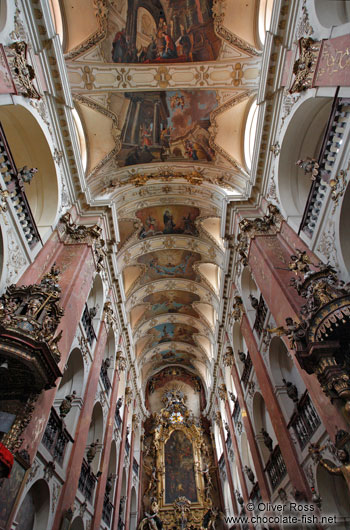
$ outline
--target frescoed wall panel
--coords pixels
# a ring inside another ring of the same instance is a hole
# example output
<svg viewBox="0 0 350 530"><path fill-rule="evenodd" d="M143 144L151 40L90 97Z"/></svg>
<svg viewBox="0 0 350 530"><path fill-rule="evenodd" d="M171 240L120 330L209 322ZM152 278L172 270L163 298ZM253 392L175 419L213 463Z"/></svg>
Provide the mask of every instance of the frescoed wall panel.
<svg viewBox="0 0 350 530"><path fill-rule="evenodd" d="M182 278L190 280L199 281L199 276L193 269L193 264L201 259L200 254L185 250L170 249L156 252L152 252L139 257L137 262L148 267L140 282L141 286L150 281L167 278Z"/></svg>
<svg viewBox="0 0 350 530"><path fill-rule="evenodd" d="M146 296L142 301L150 305L143 316L144 320L152 318L158 315L166 313L173 314L184 314L198 318L200 318L198 314L191 306L192 302L200 300L199 296L189 292L179 291L163 291Z"/></svg>
<svg viewBox="0 0 350 530"><path fill-rule="evenodd" d="M183 324L165 323L167 324L161 324L156 326L147 333L152 336L152 340L149 344L149 347L153 347L159 344L167 342L172 341L186 342L194 346L196 345L195 340L194 342L193 334L198 333L197 329L191 326Z"/></svg>

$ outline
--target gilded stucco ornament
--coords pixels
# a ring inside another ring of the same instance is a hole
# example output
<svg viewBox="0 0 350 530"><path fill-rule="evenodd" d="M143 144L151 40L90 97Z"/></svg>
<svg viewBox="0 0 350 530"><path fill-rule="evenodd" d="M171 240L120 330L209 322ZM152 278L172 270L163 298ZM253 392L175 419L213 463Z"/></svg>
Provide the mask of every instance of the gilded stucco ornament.
<svg viewBox="0 0 350 530"><path fill-rule="evenodd" d="M223 382L218 388L218 394L220 399L224 401L228 400L227 399L227 389L225 384Z"/></svg>
<svg viewBox="0 0 350 530"><path fill-rule="evenodd" d="M234 363L234 354L233 350L231 346L228 346L224 355L223 361L225 366L230 367L232 367Z"/></svg>
<svg viewBox="0 0 350 530"><path fill-rule="evenodd" d="M41 98L39 93L34 84L35 76L34 68L26 60L28 44L23 41L17 41L10 45L5 47L6 55L13 79L17 92L25 97L37 99Z"/></svg>
<svg viewBox="0 0 350 530"><path fill-rule="evenodd" d="M290 89L290 93L301 92L312 87L313 79L319 54L321 43L315 41L309 37L302 37L299 41L299 57L295 62L293 68L294 80Z"/></svg>
<svg viewBox="0 0 350 530"><path fill-rule="evenodd" d="M235 321L239 321L242 317L244 312L244 308L242 298L238 295L234 297L234 302L232 306L232 311L231 316Z"/></svg>

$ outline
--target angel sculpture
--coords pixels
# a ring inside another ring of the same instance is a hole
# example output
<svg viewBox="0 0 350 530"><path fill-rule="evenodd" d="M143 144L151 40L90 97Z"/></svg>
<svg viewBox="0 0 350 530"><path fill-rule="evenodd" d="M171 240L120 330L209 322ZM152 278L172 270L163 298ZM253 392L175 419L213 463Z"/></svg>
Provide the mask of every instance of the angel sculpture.
<svg viewBox="0 0 350 530"><path fill-rule="evenodd" d="M148 476L150 476L150 480L144 495L146 496L156 489L157 485L159 481L157 474L159 472L155 464L151 467L145 464L144 465L144 469L145 469Z"/></svg>
<svg viewBox="0 0 350 530"><path fill-rule="evenodd" d="M305 343L306 337L306 332L304 328L302 323L295 322L292 318L288 317L286 320L287 329L282 326L271 328L267 328L266 331L270 333L275 334L280 337L283 335L287 336L290 342L292 349L297 350L298 344Z"/></svg>

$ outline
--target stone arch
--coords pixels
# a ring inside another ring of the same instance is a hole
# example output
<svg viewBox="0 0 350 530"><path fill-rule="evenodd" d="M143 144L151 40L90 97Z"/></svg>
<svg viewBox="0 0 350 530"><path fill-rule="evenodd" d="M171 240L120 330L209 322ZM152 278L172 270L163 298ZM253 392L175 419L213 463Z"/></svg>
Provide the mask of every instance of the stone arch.
<svg viewBox="0 0 350 530"><path fill-rule="evenodd" d="M103 417L103 411L102 406L100 402L96 402L93 410L90 424L87 442L87 449L90 444L99 440L97 443L102 445L103 441L104 424ZM98 450L95 456L91 463L91 468L94 474L96 475L99 469L99 466L101 454Z"/></svg>
<svg viewBox="0 0 350 530"><path fill-rule="evenodd" d="M344 476L331 474L319 464L316 471L316 479L319 496L322 498L322 509L323 513L332 514L338 514L344 517L350 517L349 492ZM335 466L334 462L327 460L326 461L331 467ZM345 530L347 526L340 526L340 528Z"/></svg>
<svg viewBox="0 0 350 530"><path fill-rule="evenodd" d="M83 519L79 516L73 520L71 527L70 525L70 530L84 530L84 524Z"/></svg>
<svg viewBox="0 0 350 530"><path fill-rule="evenodd" d="M137 495L135 487L133 487L131 491L130 513L130 530L136 530L137 526Z"/></svg>
<svg viewBox="0 0 350 530"><path fill-rule="evenodd" d="M253 414L255 430L256 439L261 453L263 462L266 464L270 456L270 450L265 446L261 432L263 427L268 433L273 440L273 448L277 443L275 435L268 411L266 409L265 402L262 396L259 392L255 392L253 400Z"/></svg>
<svg viewBox="0 0 350 530"><path fill-rule="evenodd" d="M340 212L339 227L339 240L342 259L343 259L346 271L350 271L350 252L349 229L349 223L347 217L349 213L350 209L350 187L348 186L344 195L342 203Z"/></svg>
<svg viewBox="0 0 350 530"><path fill-rule="evenodd" d="M64 419L68 432L73 436L76 428L76 424L78 420L80 409L79 402L78 400L83 398L84 384L84 362L80 348L74 348L70 354L55 398L55 406L59 408L59 406L66 395L71 395L75 390L76 394L76 398L72 403L72 408Z"/></svg>
<svg viewBox="0 0 350 530"><path fill-rule="evenodd" d="M350 7L349 3L345 0L314 0L314 10L320 24L325 27L328 28L339 25L344 24L350 21Z"/></svg>
<svg viewBox="0 0 350 530"><path fill-rule="evenodd" d="M310 175L305 175L303 170L295 166L298 159L304 160L308 157L318 159L319 154L332 106L332 98L310 97L301 102L289 121L283 138L277 167L278 181L278 187L281 203L282 213L292 227L297 231L299 227L305 207L311 185Z"/></svg>
<svg viewBox="0 0 350 530"><path fill-rule="evenodd" d="M24 183L25 193L41 238L45 241L51 232L51 227L55 225L59 207L59 185L55 165L49 144L41 127L31 112L21 105L2 105L0 109L0 119L15 163L18 170L25 166L38 168L38 172L30 183Z"/></svg>
<svg viewBox="0 0 350 530"><path fill-rule="evenodd" d="M283 340L278 337L273 337L270 344L269 351L269 357L272 380L276 388L276 394L280 403L285 416L286 421L288 422L294 410L294 403L288 396L284 386L283 379L293 384L297 387L300 398L305 390L305 386L293 361Z"/></svg>
<svg viewBox="0 0 350 530"><path fill-rule="evenodd" d="M50 491L47 482L43 479L38 479L31 487L23 499L16 517L17 525L18 530L26 530L30 528L32 530L41 530L48 527L50 504Z"/></svg>

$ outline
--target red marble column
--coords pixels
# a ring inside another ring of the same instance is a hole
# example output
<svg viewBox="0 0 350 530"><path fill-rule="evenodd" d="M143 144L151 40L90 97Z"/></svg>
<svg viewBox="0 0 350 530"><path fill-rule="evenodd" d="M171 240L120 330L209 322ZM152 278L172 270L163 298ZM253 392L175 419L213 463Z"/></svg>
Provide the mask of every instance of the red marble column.
<svg viewBox="0 0 350 530"><path fill-rule="evenodd" d="M122 483L123 475L123 471L125 455L125 450L126 436L128 413L128 407L126 403L125 405L123 415L122 432L119 453L118 468L117 475L118 473L117 484L115 491L114 504L114 513L113 517L112 530L117 530L118 528L119 513L121 494Z"/></svg>
<svg viewBox="0 0 350 530"><path fill-rule="evenodd" d="M223 447L223 451L228 481L229 485L232 504L234 512L234 516L239 514L239 512L235 495L234 490L233 480L232 477L231 468L227 451L225 436L222 424L221 422L220 427L220 434L222 442Z"/></svg>
<svg viewBox="0 0 350 530"><path fill-rule="evenodd" d="M299 463L296 451L274 391L263 359L258 350L256 342L247 317L244 313L241 324L242 334L246 342L256 374L257 379L265 402L266 408L269 414L274 430L291 482L295 489L305 493L306 497L311 499L311 492L303 470Z"/></svg>
<svg viewBox="0 0 350 530"><path fill-rule="evenodd" d="M231 373L237 394L238 402L240 406L242 418L253 461L257 479L262 499L264 502L268 502L270 499L269 486L264 471L264 467L262 463L260 453L258 449L252 424L250 417L248 413L241 384L238 372L235 363L231 369ZM232 419L230 415L232 430L233 431ZM246 485L245 478L242 483ZM249 496L247 490L247 496Z"/></svg>
<svg viewBox="0 0 350 530"><path fill-rule="evenodd" d="M119 379L119 375L117 370L115 370L112 385L112 394L110 400L110 406L109 411L103 444L103 451L100 466L102 473L99 479L96 493L95 508L91 530L99 530L102 515L105 491L107 479L113 433L115 423L115 419L116 402L118 393Z"/></svg>
<svg viewBox="0 0 350 530"><path fill-rule="evenodd" d="M41 278L51 267L54 261L61 272L59 279L61 294L60 304L65 312L57 331L63 329L63 334L58 346L61 353L61 359L59 364L61 372L66 363L81 315L91 287L95 267L91 247L85 244L73 245L56 244L56 237L54 234L47 244L52 252L48 254L45 261L39 268L31 266L22 277L19 284L23 285L38 282ZM48 391L43 391L38 398L31 420L23 435L24 440L22 446L26 448L32 458L36 452L44 431L57 389L57 387ZM58 387L59 381L55 383Z"/></svg>
<svg viewBox="0 0 350 530"><path fill-rule="evenodd" d="M133 460L134 450L135 436L135 432L133 431L132 430L131 439L129 457L129 470L128 479L127 492L125 519L125 529L129 529L130 518L131 498L132 481L133 473Z"/></svg>
<svg viewBox="0 0 350 530"><path fill-rule="evenodd" d="M58 530L63 515L73 504L76 494L82 463L84 457L88 435L95 399L100 373L108 332L105 323L101 323L100 329L97 342L95 349L93 362L91 366L84 396L84 403L81 411L68 466L67 467L68 474L61 493L52 530Z"/></svg>
<svg viewBox="0 0 350 530"><path fill-rule="evenodd" d="M290 227L283 221L280 233L276 235L256 236L251 243L249 255L249 263L255 280L270 311L278 326L285 326L285 319L289 317L298 320L300 308L305 302L289 284L292 274L288 269L291 255L295 253L296 249L306 250L313 263L317 263L319 258L310 252L306 245ZM330 401L325 395L315 375L310 375L303 370L295 358L294 361L320 417L328 433L334 438L337 430L341 428L347 431L347 423L335 407L331 405ZM292 352L293 360L296 355ZM289 349L288 339L286 344Z"/></svg>
<svg viewBox="0 0 350 530"><path fill-rule="evenodd" d="M141 476L142 478L143 457L143 438L142 436L140 445L141 447L140 453L139 470L139 476L138 497L137 518L137 529L140 521L141 512L142 508L142 483ZM141 428L141 432L143 432L142 430Z"/></svg>
<svg viewBox="0 0 350 530"><path fill-rule="evenodd" d="M215 437L213 431L211 433L211 440L213 451L214 465L216 468L216 476L218 487L218 491L221 508L222 509L224 509L224 499L222 489L221 481L219 471L219 466L217 454L217 450L215 441Z"/></svg>

